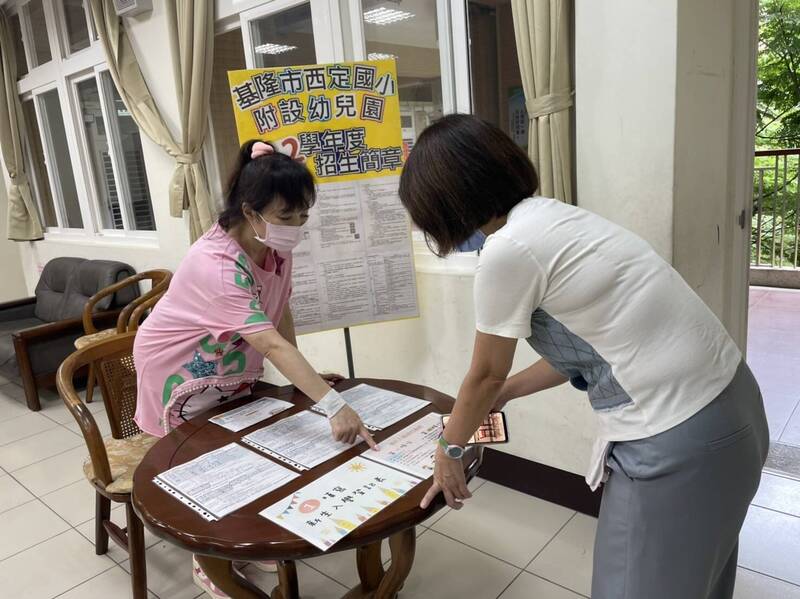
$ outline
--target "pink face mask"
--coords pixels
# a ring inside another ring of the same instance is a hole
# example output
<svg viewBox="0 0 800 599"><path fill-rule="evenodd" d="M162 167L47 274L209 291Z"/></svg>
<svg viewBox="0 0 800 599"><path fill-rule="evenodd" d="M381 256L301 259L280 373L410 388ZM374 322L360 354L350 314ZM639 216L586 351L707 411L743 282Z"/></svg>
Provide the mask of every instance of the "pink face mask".
<svg viewBox="0 0 800 599"><path fill-rule="evenodd" d="M251 226L255 234L254 238L258 241L267 246L280 252L290 252L302 241L303 233L303 226L278 225L270 223L264 219L262 215L258 213L259 218L265 223L266 227L265 237L259 236L251 221Z"/></svg>

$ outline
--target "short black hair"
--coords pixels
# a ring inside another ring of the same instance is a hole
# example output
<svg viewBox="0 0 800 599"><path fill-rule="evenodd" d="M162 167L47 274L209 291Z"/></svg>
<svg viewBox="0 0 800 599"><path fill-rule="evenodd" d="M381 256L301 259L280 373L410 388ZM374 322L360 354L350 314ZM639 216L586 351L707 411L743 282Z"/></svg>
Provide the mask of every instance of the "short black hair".
<svg viewBox="0 0 800 599"><path fill-rule="evenodd" d="M454 114L443 117L425 129L418 138L405 165L400 181L399 194L414 223L424 232L432 251L441 256L451 253L478 229L494 218L505 216L523 199L533 196L538 187L538 178L534 167L526 153L498 127L472 115Z"/></svg>
<svg viewBox="0 0 800 599"><path fill-rule="evenodd" d="M243 205L247 204L255 211L260 212L278 198L284 201L286 209L290 211L306 210L314 205L316 198L315 179L306 166L277 151L273 153L251 159L252 145L261 140L250 140L241 146L235 166L230 176L225 195L225 206L217 220L224 230L228 230L244 218Z"/></svg>

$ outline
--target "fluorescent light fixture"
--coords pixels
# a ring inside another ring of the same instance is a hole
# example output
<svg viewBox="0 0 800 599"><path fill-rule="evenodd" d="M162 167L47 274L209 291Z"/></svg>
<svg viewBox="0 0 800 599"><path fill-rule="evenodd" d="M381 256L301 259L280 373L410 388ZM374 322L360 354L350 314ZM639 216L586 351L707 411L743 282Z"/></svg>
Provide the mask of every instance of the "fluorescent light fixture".
<svg viewBox="0 0 800 599"><path fill-rule="evenodd" d="M378 52L368 53L368 60L380 60L397 58L397 56L393 54L381 53Z"/></svg>
<svg viewBox="0 0 800 599"><path fill-rule="evenodd" d="M382 7L378 7L364 12L363 17L367 23L378 25L388 25L414 17L415 15L412 13L405 11Z"/></svg>
<svg viewBox="0 0 800 599"><path fill-rule="evenodd" d="M276 55L281 54L297 49L297 47L288 45L280 44L267 43L256 46L254 49L256 53L263 54Z"/></svg>

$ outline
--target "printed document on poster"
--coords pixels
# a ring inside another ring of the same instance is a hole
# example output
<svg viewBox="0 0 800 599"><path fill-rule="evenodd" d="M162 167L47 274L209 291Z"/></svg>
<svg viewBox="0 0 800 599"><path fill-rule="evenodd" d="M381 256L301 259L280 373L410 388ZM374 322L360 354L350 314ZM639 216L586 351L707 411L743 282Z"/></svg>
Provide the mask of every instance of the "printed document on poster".
<svg viewBox="0 0 800 599"><path fill-rule="evenodd" d="M291 306L297 332L301 334L322 330L417 316L418 312L416 282L408 216L399 199L397 175L319 185L316 204L306 227L305 238L293 253L293 291Z"/></svg>

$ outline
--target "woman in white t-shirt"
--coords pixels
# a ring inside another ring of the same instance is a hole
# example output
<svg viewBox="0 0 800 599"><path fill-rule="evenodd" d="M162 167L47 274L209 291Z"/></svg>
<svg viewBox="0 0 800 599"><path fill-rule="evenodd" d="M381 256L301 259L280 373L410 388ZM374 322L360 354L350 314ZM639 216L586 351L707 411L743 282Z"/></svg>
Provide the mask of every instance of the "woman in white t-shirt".
<svg viewBox="0 0 800 599"><path fill-rule="evenodd" d="M487 415L507 402L567 382L587 392L598 421L598 437L587 482L595 490L606 477L594 556L593 599L726 599L733 596L739 531L758 484L768 448L768 431L759 388L737 347L717 318L677 273L640 237L588 211L536 195L537 174L526 154L499 129L472 116L452 114L424 130L409 157L400 182L400 196L416 225L425 233L433 250L443 256L485 234L475 281L476 338L471 366L462 384L452 416L440 440L434 483L422 503L426 506L440 491L456 510L469 495L459 458L465 443ZM525 339L543 359L508 379L518 339Z"/></svg>

